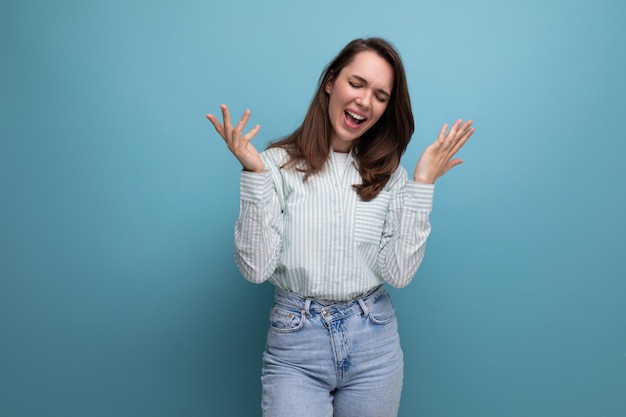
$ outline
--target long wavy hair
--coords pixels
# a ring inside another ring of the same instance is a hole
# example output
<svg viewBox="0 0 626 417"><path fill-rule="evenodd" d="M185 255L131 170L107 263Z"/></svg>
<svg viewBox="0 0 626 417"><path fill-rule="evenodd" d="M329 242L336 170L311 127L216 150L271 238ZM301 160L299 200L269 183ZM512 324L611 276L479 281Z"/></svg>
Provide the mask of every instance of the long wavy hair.
<svg viewBox="0 0 626 417"><path fill-rule="evenodd" d="M332 127L328 112L329 96L324 87L336 77L343 68L350 64L357 54L364 51L373 51L388 62L394 71L393 86L387 107L380 119L355 142L352 149L362 180L362 184L354 184L353 187L362 200L368 201L377 196L387 183L393 173L399 166L401 157L407 147L414 130L414 122L404 67L397 51L388 41L380 38L356 39L347 44L339 54L324 69L319 79L316 91L302 124L291 134L276 142L270 144L268 148L281 147L285 149L289 158L284 167L294 167L305 174L304 181L322 170L330 152Z"/></svg>

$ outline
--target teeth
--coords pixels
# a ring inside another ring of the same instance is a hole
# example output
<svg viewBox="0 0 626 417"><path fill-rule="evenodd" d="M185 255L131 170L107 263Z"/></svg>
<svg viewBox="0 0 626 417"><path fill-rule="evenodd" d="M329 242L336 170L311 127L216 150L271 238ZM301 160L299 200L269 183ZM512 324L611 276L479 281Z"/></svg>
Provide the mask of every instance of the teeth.
<svg viewBox="0 0 626 417"><path fill-rule="evenodd" d="M348 111L346 111L350 116L360 121L361 121L365 119L366 118L362 116L352 112Z"/></svg>

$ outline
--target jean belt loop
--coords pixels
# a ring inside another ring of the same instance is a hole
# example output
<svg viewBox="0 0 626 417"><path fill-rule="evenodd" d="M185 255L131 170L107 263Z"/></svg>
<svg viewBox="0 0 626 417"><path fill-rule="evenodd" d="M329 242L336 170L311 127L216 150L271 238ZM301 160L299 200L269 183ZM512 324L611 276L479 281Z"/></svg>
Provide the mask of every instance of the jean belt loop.
<svg viewBox="0 0 626 417"><path fill-rule="evenodd" d="M359 297L357 300L362 310L363 310L364 316L367 316L369 313L369 308L365 303L365 302L362 297Z"/></svg>
<svg viewBox="0 0 626 417"><path fill-rule="evenodd" d="M305 301L304 308L303 312L307 315L305 316L311 317L310 310L311 300L310 298L306 298Z"/></svg>

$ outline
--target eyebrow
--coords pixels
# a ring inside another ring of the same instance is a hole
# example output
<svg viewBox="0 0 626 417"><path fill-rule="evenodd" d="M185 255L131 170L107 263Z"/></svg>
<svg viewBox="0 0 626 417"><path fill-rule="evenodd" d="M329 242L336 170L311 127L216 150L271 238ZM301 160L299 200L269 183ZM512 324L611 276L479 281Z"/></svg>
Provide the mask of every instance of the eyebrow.
<svg viewBox="0 0 626 417"><path fill-rule="evenodd" d="M364 78L358 75L352 74L352 76L361 82L367 85L368 83L368 81ZM383 89L377 89L376 91L381 94L383 94L387 96L388 97L390 97L390 93L388 92Z"/></svg>

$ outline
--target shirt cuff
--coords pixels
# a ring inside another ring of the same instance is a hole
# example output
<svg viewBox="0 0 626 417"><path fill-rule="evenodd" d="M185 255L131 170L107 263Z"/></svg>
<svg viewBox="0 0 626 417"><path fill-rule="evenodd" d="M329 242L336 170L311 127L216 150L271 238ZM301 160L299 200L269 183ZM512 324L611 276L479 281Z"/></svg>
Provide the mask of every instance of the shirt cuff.
<svg viewBox="0 0 626 417"><path fill-rule="evenodd" d="M406 207L418 210L425 210L430 211L432 210L435 184L429 184L419 183L412 181L407 181L405 202Z"/></svg>
<svg viewBox="0 0 626 417"><path fill-rule="evenodd" d="M273 184L271 172L266 170L262 173L255 173L242 170L240 176L240 199L252 202L260 202L269 200L273 191Z"/></svg>

